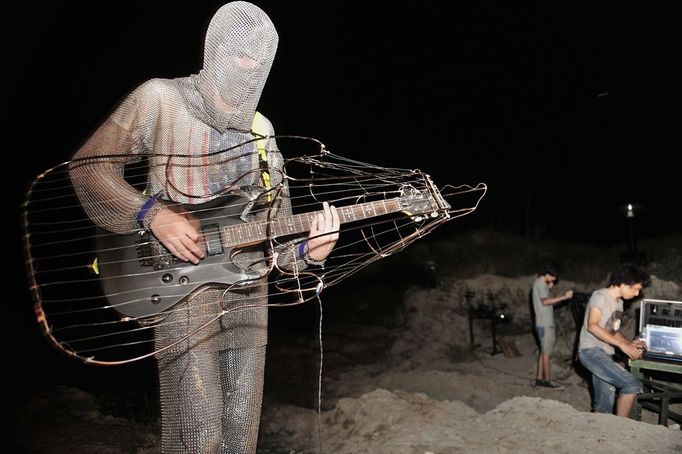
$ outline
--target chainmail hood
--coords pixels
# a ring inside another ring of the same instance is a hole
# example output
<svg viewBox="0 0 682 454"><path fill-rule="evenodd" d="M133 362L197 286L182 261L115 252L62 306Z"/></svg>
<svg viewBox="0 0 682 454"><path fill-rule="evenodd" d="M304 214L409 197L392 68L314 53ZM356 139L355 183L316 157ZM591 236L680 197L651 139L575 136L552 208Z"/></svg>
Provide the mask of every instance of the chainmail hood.
<svg viewBox="0 0 682 454"><path fill-rule="evenodd" d="M203 66L198 75L191 76L201 96L200 102L204 106L197 106L195 102L191 103L196 115L207 124L222 133L229 128L245 131L249 131L264 86L274 59L278 43L278 35L273 23L263 10L248 2L236 1L227 4L220 8L213 17L208 27L205 40Z"/></svg>

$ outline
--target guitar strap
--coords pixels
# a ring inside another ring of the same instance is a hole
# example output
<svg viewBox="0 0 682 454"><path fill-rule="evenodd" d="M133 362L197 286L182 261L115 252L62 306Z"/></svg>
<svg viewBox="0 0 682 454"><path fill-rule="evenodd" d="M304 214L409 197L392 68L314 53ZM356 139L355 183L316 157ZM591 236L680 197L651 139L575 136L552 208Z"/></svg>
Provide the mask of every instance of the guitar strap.
<svg viewBox="0 0 682 454"><path fill-rule="evenodd" d="M259 153L259 160L261 171L261 180L266 191L271 190L270 175L268 168L268 160L266 148L266 138L268 134L267 121L263 115L256 111L252 124L251 133L259 137L256 141L256 145ZM271 202L271 195L269 192L267 198Z"/></svg>

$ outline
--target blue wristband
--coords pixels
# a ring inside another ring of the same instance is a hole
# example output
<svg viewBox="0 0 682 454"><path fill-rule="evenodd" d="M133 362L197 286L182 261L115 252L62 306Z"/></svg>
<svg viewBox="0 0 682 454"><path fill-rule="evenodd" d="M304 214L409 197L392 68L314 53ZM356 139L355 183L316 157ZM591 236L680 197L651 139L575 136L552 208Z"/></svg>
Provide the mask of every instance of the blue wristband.
<svg viewBox="0 0 682 454"><path fill-rule="evenodd" d="M305 250L307 245L307 240L303 240L299 245L298 251L299 253L299 257L302 258L303 258L305 254Z"/></svg>
<svg viewBox="0 0 682 454"><path fill-rule="evenodd" d="M139 211L136 218L137 222L140 227L144 228L144 219L146 215L149 210L158 200L158 196L154 196L148 198L142 206Z"/></svg>

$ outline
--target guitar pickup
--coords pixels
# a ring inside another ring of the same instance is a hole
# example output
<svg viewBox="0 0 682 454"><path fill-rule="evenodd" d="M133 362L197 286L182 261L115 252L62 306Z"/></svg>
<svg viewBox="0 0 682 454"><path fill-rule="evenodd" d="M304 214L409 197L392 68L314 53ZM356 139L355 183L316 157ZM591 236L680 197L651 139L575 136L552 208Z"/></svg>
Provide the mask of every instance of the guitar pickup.
<svg viewBox="0 0 682 454"><path fill-rule="evenodd" d="M207 224L209 225L202 226L207 256L214 256L223 254L224 252L221 239L220 234L219 224Z"/></svg>

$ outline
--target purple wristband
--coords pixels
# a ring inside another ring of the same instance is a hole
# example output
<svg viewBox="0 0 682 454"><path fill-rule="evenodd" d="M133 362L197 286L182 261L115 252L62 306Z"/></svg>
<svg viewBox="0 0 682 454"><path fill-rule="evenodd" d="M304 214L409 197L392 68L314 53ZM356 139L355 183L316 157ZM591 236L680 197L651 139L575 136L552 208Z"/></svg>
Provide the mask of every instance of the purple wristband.
<svg viewBox="0 0 682 454"><path fill-rule="evenodd" d="M142 206L139 211L136 218L137 222L140 227L144 228L144 219L146 215L149 210L158 200L158 196L154 196L148 198Z"/></svg>
<svg viewBox="0 0 682 454"><path fill-rule="evenodd" d="M305 253L305 249L307 245L307 239L299 244L298 250L299 254L299 257L304 257Z"/></svg>

